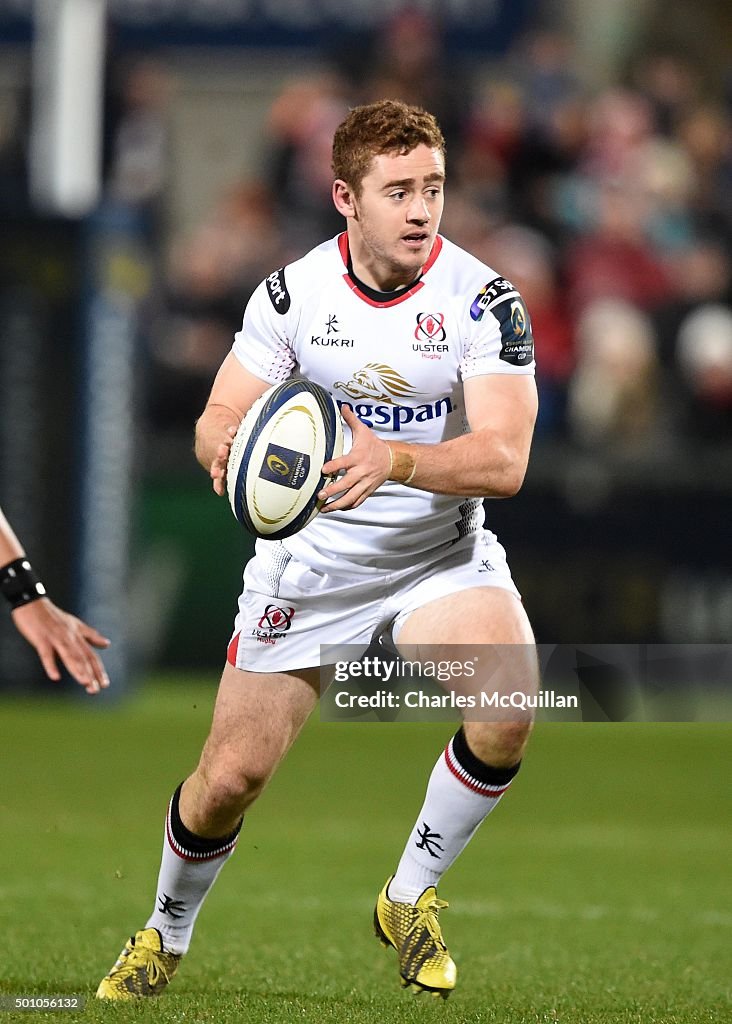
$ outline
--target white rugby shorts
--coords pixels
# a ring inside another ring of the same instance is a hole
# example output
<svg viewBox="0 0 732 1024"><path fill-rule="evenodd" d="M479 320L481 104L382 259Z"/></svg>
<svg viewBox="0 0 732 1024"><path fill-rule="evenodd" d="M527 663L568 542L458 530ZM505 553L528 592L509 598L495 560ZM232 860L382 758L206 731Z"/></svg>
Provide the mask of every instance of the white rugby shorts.
<svg viewBox="0 0 732 1024"><path fill-rule="evenodd" d="M434 600L470 588L485 586L502 588L521 598L509 571L505 550L492 532L483 529L441 549L415 567L387 573L343 576L316 570L296 559L282 542L262 543L245 568L233 635L228 647L227 660L237 668L257 672L281 672L321 666L320 645L358 645L365 651L373 641L389 631L394 642L406 618L418 608Z"/></svg>

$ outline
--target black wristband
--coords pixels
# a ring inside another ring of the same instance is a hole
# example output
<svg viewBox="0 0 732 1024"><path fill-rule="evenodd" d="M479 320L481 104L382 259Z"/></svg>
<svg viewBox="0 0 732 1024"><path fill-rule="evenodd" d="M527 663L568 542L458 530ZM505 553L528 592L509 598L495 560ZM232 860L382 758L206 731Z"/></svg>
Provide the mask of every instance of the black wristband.
<svg viewBox="0 0 732 1024"><path fill-rule="evenodd" d="M13 610L46 596L46 590L27 558L21 557L0 568L0 591L7 599Z"/></svg>

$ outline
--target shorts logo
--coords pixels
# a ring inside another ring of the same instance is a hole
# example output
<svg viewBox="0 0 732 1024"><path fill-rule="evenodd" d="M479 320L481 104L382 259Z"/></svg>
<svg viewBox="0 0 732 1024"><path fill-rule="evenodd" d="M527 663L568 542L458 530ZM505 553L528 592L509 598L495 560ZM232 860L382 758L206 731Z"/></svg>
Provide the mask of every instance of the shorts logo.
<svg viewBox="0 0 732 1024"><path fill-rule="evenodd" d="M285 634L291 627L293 618L295 614L295 608L291 606L282 606L274 604L268 604L258 621L256 628L252 630L252 634L258 642L273 644Z"/></svg>
<svg viewBox="0 0 732 1024"><path fill-rule="evenodd" d="M290 606L283 607L275 604L271 604L266 606L263 614L259 620L258 624L258 628L263 629L267 628L279 632L285 632L290 629L295 612L294 608Z"/></svg>
<svg viewBox="0 0 732 1024"><path fill-rule="evenodd" d="M277 312L283 315L290 309L291 299L285 283L285 268L283 267L269 275L265 281L268 294L273 306Z"/></svg>
<svg viewBox="0 0 732 1024"><path fill-rule="evenodd" d="M434 314L428 313L418 313L416 319L417 325L414 334L415 340L419 341L442 342L446 340L446 333L444 325L445 316L441 313Z"/></svg>

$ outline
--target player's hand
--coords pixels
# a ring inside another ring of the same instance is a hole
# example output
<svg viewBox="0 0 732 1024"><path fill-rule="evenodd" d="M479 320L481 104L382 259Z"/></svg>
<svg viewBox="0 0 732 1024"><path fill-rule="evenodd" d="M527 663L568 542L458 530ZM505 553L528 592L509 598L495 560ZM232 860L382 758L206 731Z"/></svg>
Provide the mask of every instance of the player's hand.
<svg viewBox="0 0 732 1024"><path fill-rule="evenodd" d="M49 678L57 682L61 678L56 660L58 656L73 678L91 695L109 686L109 679L102 663L93 648L106 649L111 642L88 624L59 608L47 598L42 598L13 610L12 616L16 627L23 637L34 647Z"/></svg>
<svg viewBox="0 0 732 1024"><path fill-rule="evenodd" d="M212 480L214 492L219 496L224 496L226 492L226 477L227 465L232 444L237 431L237 426L229 425L226 429L226 435L225 440L218 445L215 456L211 464L210 471L210 476Z"/></svg>
<svg viewBox="0 0 732 1024"><path fill-rule="evenodd" d="M341 414L352 433L352 446L348 453L326 463L321 470L326 475L344 473L338 479L324 488L317 497L329 502L321 509L323 513L359 507L390 475L392 461L388 445L379 439L372 429L363 424L348 406L341 407ZM340 495L337 499L329 501L335 495Z"/></svg>

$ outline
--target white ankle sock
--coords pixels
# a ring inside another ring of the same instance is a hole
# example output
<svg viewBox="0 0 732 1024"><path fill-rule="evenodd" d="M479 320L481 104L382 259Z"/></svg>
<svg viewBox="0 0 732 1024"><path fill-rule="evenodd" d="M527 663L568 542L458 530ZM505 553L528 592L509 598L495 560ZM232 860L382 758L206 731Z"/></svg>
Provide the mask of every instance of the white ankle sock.
<svg viewBox="0 0 732 1024"><path fill-rule="evenodd" d="M436 763L430 777L424 802L389 888L389 898L398 902L415 903L427 886L436 886L441 877L462 851L485 818L495 807L508 787L520 764L507 768L493 768L481 762L470 751L461 729L452 739Z"/></svg>
<svg viewBox="0 0 732 1024"><path fill-rule="evenodd" d="M220 839L206 839L192 835L181 822L178 812L179 787L171 800L166 818L162 857L157 885L155 909L144 927L156 927L162 935L165 951L183 955L188 950L196 918L207 895L224 864L234 851L239 833L239 828L229 835Z"/></svg>

